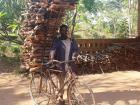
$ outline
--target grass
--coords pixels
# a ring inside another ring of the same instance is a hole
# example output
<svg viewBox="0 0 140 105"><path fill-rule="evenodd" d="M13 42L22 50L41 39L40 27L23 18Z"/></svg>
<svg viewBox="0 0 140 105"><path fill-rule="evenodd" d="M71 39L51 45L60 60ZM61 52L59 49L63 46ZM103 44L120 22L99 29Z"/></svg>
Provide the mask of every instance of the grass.
<svg viewBox="0 0 140 105"><path fill-rule="evenodd" d="M19 58L15 57L4 57L0 56L0 66L1 64L0 68L0 72L13 72L17 74L18 74L20 70L20 62Z"/></svg>

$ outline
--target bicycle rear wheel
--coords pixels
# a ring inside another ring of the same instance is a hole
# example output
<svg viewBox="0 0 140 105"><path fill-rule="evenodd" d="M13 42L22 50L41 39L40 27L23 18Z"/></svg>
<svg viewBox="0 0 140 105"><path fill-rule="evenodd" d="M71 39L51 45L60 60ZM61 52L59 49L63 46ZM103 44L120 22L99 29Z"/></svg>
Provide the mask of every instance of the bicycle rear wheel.
<svg viewBox="0 0 140 105"><path fill-rule="evenodd" d="M30 94L31 98L33 101L35 105L49 105L51 90L50 85L46 77L45 77L41 74L37 74L33 75L31 80L30 83Z"/></svg>
<svg viewBox="0 0 140 105"><path fill-rule="evenodd" d="M68 99L68 105L95 105L95 100L93 92L87 85L81 82L77 81L74 81L69 85L67 93Z"/></svg>

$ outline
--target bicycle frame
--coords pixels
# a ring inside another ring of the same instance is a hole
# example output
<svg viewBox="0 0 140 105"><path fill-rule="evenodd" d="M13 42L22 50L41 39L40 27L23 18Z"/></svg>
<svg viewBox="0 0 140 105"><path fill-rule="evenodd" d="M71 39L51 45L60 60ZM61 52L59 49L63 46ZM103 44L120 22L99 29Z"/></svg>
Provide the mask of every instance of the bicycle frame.
<svg viewBox="0 0 140 105"><path fill-rule="evenodd" d="M64 81L64 83L60 89L59 90L51 78L51 74L48 69L49 75L49 77L53 86L56 88L57 88L58 91L57 95L56 93L56 98L59 98L60 96L61 91L63 90L66 85L68 85L77 79L75 75L72 71L71 67L68 65L68 70L66 70L66 77L67 81ZM62 73L61 71L60 73Z"/></svg>
<svg viewBox="0 0 140 105"><path fill-rule="evenodd" d="M68 103L71 105L73 105L71 101L72 100L73 102L73 99L71 99L71 89L72 89L74 85L74 88L76 84L79 83L78 79L76 75L72 70L69 64L68 67L65 71L66 71L65 76L65 80L63 84L59 83L61 82L56 81L56 83L53 77L56 77L57 79L56 80L59 80L57 73L64 73L62 72L61 71L56 69L53 69L49 68L46 64L46 68L43 68L43 65L42 68L42 69L36 72L31 72L32 76L32 80L31 81L35 79L33 78L36 78L35 74L40 74L36 76L39 81L37 85L38 89L37 87L37 92L39 92L39 94L45 93L47 94L44 94L46 98L38 102L40 103L44 101L48 102L47 103L47 105L50 104L55 104L62 99L64 98L60 96L62 96L64 93L63 94L64 90L64 88L67 84L68 87L67 89L67 93ZM95 101L92 90L87 86L83 84L82 86L84 86L87 90L88 88L88 91L91 95L92 100L93 98L93 102L94 104L92 105L95 105ZM37 102L33 95L32 94L32 89L30 93L31 94L31 98L33 99L36 105L40 105L38 104L36 104ZM66 61L60 62L62 61L58 62L59 64L64 63L70 63L68 62L64 62ZM85 100L81 101L79 102L85 102L83 101ZM55 61L54 64L55 66ZM77 98L76 100L78 101ZM45 78L45 82L44 80ZM78 105L80 105L79 103ZM86 105L88 105L87 103ZM55 75L52 75L53 74ZM39 77L41 78L38 78ZM44 84L46 85L43 85ZM47 87L44 87L45 86ZM77 90L77 87L76 88Z"/></svg>

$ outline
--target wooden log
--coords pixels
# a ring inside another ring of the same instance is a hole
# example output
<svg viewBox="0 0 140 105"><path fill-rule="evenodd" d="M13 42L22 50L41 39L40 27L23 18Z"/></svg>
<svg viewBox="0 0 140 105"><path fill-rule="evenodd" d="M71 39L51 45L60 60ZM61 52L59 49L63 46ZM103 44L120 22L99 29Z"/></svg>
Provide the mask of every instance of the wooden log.
<svg viewBox="0 0 140 105"><path fill-rule="evenodd" d="M75 9L75 5L70 5L69 3L57 4L54 3L50 5L52 6L49 7L50 10L54 10L67 9L74 10Z"/></svg>
<svg viewBox="0 0 140 105"><path fill-rule="evenodd" d="M33 67L35 68L30 68L30 72L34 72L38 71L41 67Z"/></svg>

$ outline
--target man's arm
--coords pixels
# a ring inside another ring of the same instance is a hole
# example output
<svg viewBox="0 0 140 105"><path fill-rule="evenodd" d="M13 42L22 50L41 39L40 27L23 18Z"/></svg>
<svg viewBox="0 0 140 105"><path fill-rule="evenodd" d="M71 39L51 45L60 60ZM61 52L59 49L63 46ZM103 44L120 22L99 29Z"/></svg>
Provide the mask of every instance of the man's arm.
<svg viewBox="0 0 140 105"><path fill-rule="evenodd" d="M53 60L54 58L55 50L51 50L50 53L50 58L48 59Z"/></svg>
<svg viewBox="0 0 140 105"><path fill-rule="evenodd" d="M50 60L54 59L55 52L58 46L58 41L59 40L55 39L52 44L52 46L50 50L50 59L49 57Z"/></svg>
<svg viewBox="0 0 140 105"><path fill-rule="evenodd" d="M73 39L73 43L74 51L75 53L79 53L79 50L78 45L75 39Z"/></svg>
<svg viewBox="0 0 140 105"><path fill-rule="evenodd" d="M73 50L72 59L75 59L75 56L76 58L79 52L78 44L77 43L75 39L72 39L73 43Z"/></svg>

